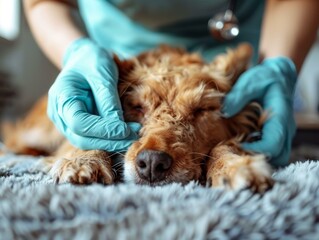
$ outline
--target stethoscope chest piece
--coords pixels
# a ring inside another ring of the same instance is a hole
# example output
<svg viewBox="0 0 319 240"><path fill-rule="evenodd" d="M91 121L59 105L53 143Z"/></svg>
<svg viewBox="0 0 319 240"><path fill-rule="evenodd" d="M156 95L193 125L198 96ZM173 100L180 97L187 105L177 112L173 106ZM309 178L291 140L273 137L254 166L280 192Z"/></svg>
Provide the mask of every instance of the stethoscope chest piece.
<svg viewBox="0 0 319 240"><path fill-rule="evenodd" d="M234 0L230 0L228 9L223 13L218 14L208 20L208 28L212 36L216 39L220 41L231 40L237 37L239 33L238 19L236 17L234 13L235 2L237 2Z"/></svg>

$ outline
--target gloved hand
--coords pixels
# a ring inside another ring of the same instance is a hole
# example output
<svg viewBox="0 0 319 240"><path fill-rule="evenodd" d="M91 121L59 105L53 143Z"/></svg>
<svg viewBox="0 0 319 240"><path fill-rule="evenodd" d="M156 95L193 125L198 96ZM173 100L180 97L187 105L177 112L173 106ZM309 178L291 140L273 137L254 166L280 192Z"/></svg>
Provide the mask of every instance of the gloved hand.
<svg viewBox="0 0 319 240"><path fill-rule="evenodd" d="M82 149L97 149L106 150L112 152L117 151L117 152L126 150L130 145L139 136L135 133L140 130L140 125L136 123L125 124L117 89L118 75L117 67L109 53L96 45L91 40L84 38L73 41L68 48L64 57L63 68L49 91L48 98L48 115L63 135L74 145Z"/></svg>
<svg viewBox="0 0 319 240"><path fill-rule="evenodd" d="M293 99L297 76L295 65L289 58L283 57L265 59L261 64L252 68L241 75L230 92L225 97L222 111L226 117L232 117L252 101L256 101L260 103L264 109L271 114L265 123L262 130L262 138L258 141L250 143L243 143L243 149L264 153L271 158L270 163L275 166L283 166L287 164L290 156L292 140L296 130L293 113Z"/></svg>

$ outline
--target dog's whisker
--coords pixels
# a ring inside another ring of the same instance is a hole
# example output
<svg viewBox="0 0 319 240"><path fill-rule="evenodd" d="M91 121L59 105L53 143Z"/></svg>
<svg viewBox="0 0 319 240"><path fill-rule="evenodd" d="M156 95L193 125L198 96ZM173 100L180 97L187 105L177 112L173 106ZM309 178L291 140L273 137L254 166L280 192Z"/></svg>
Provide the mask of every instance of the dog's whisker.
<svg viewBox="0 0 319 240"><path fill-rule="evenodd" d="M112 168L117 169L123 169L124 167L124 163L118 163L120 164L116 164L112 165Z"/></svg>
<svg viewBox="0 0 319 240"><path fill-rule="evenodd" d="M112 157L118 155L123 157L126 155L121 152L116 152L109 155L109 157Z"/></svg>
<svg viewBox="0 0 319 240"><path fill-rule="evenodd" d="M120 97L122 97L133 84L131 83L129 83L129 85L128 83L126 87L123 91L123 92L120 93Z"/></svg>

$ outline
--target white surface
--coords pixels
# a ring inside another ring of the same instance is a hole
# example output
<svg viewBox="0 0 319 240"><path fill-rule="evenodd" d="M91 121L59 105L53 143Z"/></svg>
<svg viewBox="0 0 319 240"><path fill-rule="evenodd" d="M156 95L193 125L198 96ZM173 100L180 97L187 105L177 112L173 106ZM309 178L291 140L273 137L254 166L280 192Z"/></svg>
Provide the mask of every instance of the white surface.
<svg viewBox="0 0 319 240"><path fill-rule="evenodd" d="M20 1L18 0L0 0L0 37L1 37L8 40L13 40L17 38L19 34L20 22Z"/></svg>

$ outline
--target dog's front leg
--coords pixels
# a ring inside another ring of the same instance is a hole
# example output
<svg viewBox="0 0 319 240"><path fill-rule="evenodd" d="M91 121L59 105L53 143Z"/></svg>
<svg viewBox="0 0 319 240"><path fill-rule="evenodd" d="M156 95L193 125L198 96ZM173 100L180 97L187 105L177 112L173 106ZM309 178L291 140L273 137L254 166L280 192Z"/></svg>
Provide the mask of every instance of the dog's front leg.
<svg viewBox="0 0 319 240"><path fill-rule="evenodd" d="M114 175L112 171L112 164L111 159L108 153L104 151L98 150L81 150L74 147L66 141L63 146L59 149L55 156L44 158L42 162L43 170L47 170L53 178L55 182L60 183L65 183L67 182L75 184L88 184L96 182L104 184L109 184L113 183L114 179Z"/></svg>
<svg viewBox="0 0 319 240"><path fill-rule="evenodd" d="M271 176L272 171L270 166L267 162L265 156L261 154L252 155L239 148L239 144L230 141L227 143L221 144L212 149L210 154L210 158L207 163L207 182L209 186L216 187L220 187L234 189L238 189L249 188L253 191L263 193L273 185L273 180Z"/></svg>

